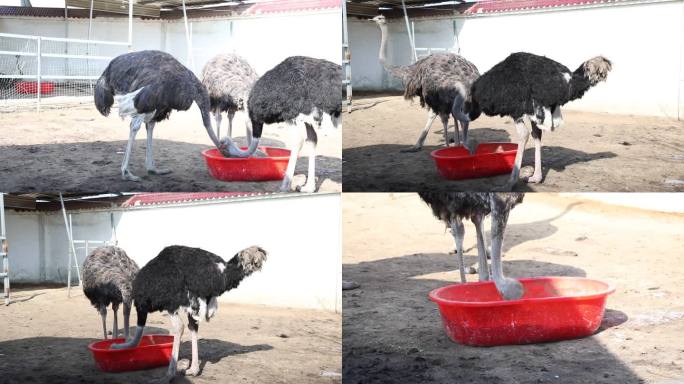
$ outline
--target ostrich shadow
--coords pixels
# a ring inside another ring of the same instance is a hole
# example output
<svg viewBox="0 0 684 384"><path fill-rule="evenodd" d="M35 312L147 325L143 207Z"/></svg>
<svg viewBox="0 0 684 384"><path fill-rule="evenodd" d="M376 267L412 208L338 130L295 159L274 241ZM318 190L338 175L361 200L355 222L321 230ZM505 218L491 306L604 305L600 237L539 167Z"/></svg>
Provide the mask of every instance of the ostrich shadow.
<svg viewBox="0 0 684 384"><path fill-rule="evenodd" d="M561 376L569 383L637 383L641 380L630 368L592 336L581 339L522 345L479 348L454 343L445 335L437 306L426 297L431 290L455 283L438 278L431 274L443 274L453 267L454 257L444 254L425 253L393 257L374 261L343 265L343 279L360 282L361 289L343 292L343 375L345 382L460 382L468 378L479 377L474 382L502 383L509 382L552 382ZM549 276L586 276L584 269L568 265L528 260L516 260L503 263L505 274L512 277ZM608 309L596 334L610 330L628 320L626 313L616 309ZM474 264L476 257L467 257L467 262ZM553 356L564 356L560 360Z"/></svg>
<svg viewBox="0 0 684 384"><path fill-rule="evenodd" d="M145 370L112 373L100 371L96 366L93 357L87 347L90 343L101 340L96 338L44 337L32 337L28 338L0 341L0 373L0 383L9 384L50 382L56 384L87 383L103 382L108 383L136 383L157 381L165 375L167 366L158 367ZM202 372L205 361L216 363L225 357L230 356L272 349L273 347L265 344L249 345L245 346L213 339L199 339L198 344ZM190 358L190 342L184 342L179 355ZM173 382L189 382L184 377L176 377Z"/></svg>
<svg viewBox="0 0 684 384"><path fill-rule="evenodd" d="M65 192L93 193L134 191L149 192L239 191L244 192L259 192L278 191L281 181L247 182L225 182L211 178L201 151L214 147L209 145L197 144L167 140L155 140L154 149L154 158L158 167L171 169L172 173L165 175L147 175L145 168L145 140L137 140L134 146L130 167L132 172L143 178L138 182L121 179L120 168L127 141L100 141L77 143L67 143L32 145L14 145L0 146L0 177L5 192L22 192L58 190ZM341 159L324 156L317 156L317 165L321 163L324 177L341 180ZM299 169L306 169L306 164L301 157L297 164ZM279 140L266 143L279 144Z"/></svg>

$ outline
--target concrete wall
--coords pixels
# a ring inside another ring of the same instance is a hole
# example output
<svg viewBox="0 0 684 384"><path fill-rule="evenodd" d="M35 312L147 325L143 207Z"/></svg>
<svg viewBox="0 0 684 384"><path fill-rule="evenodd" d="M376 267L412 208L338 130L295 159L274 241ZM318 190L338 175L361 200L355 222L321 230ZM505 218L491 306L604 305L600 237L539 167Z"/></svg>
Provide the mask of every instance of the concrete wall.
<svg viewBox="0 0 684 384"><path fill-rule="evenodd" d="M341 63L341 17L339 9L326 11L267 15L254 17L193 19L189 21L192 32L193 53L195 65L193 70L199 75L205 63L218 52L234 52L244 56L256 70L258 74L262 74L289 56L302 55L326 59L336 63ZM133 50L155 49L169 52L189 67L184 25L183 20L164 21L135 19L133 26ZM69 19L66 27L63 19L20 17L5 17L0 20L0 32L6 33L87 39L88 19ZM91 40L128 41L128 22L126 18L94 19ZM98 46L98 54L105 56L114 56L128 51L127 47ZM0 73L6 65L14 66L14 61L0 55ZM55 60L56 64L65 63L63 59ZM78 63L72 60L72 66L76 67Z"/></svg>
<svg viewBox="0 0 684 384"><path fill-rule="evenodd" d="M564 64L573 70L585 60L597 55L604 55L614 62L614 67L607 81L588 92L583 98L568 105L569 109L603 112L662 116L677 119L679 108L684 118L684 97L679 97L684 77L684 65L681 58L684 41L684 4L680 1L650 4L602 7L584 9L448 19L415 19L416 47L448 48L457 51L475 64L482 74L512 52L524 51L547 56ZM383 90L400 85L397 81L389 82L377 59L380 37L379 29L372 22L350 19L350 44L352 51L353 86L358 90ZM410 50L404 20L392 20L389 25L390 41L388 48L388 61L396 66L410 63Z"/></svg>
<svg viewBox="0 0 684 384"><path fill-rule="evenodd" d="M341 310L341 251L340 194L318 194L310 196L285 197L236 202L211 203L198 205L106 211L81 211L72 213L75 239L108 240L113 238L110 223L110 215L113 211L118 244L142 267L166 246L176 244L199 247L215 253L227 260L240 250L252 245L260 245L269 252L269 258L262 271L247 278L239 288L223 296L225 301L270 305ZM10 250L10 269L12 282L66 282L67 270L67 240L61 213L20 213L8 211L6 217ZM79 253L79 262L83 261L84 253Z"/></svg>

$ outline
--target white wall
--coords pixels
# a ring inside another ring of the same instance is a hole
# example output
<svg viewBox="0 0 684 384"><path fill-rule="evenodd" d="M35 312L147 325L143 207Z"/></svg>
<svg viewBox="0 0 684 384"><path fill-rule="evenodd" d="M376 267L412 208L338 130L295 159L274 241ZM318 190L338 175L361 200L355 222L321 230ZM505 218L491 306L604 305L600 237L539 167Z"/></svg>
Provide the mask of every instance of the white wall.
<svg viewBox="0 0 684 384"><path fill-rule="evenodd" d="M574 70L585 60L601 54L613 61L614 65L607 82L595 87L581 99L568 105L568 109L616 113L652 115L677 118L681 82L684 78L684 64L681 59L684 42L684 3L679 2L603 7L586 9L460 18L455 19L461 54L474 63L482 74L512 52L525 51L550 57ZM353 86L359 90L387 89L387 82L377 59L380 36L379 30L373 23L350 19L350 43L352 51ZM453 19L415 19L416 46L459 49L454 33ZM388 47L388 61L395 65L404 65L410 63L410 51L404 20L390 22L390 43ZM684 116L684 103L681 107Z"/></svg>
<svg viewBox="0 0 684 384"><path fill-rule="evenodd" d="M218 52L235 52L245 57L260 75L276 65L289 56L302 55L325 59L339 64L341 60L341 16L339 10L325 10L318 12L307 12L267 15L251 17L190 19L195 66L194 71L200 76L203 65ZM133 50L154 49L168 51L188 67L184 20L163 21L134 19L133 28ZM88 19L69 19L66 30L64 19L21 17L5 17L0 19L0 32L18 34L86 39L88 31ZM125 42L128 38L128 21L124 18L98 18L93 20L92 39ZM128 51L126 47L112 47L98 53L105 56L114 56ZM0 73L3 65L14 65L13 59L8 61L6 56L0 56Z"/></svg>
<svg viewBox="0 0 684 384"><path fill-rule="evenodd" d="M227 202L177 207L132 209L114 211L116 231L120 246L142 267L166 246L177 244L198 247L217 254L228 260L238 251L252 245L259 245L270 253L262 271L247 278L239 288L224 295L221 300L233 302L337 310L341 310L341 251L340 194L317 194L315 195ZM11 279L16 282L66 281L67 261L67 242L61 212L49 213L18 213L9 211L6 217L10 250L10 263ZM81 211L72 213L75 239L108 240L112 238L109 211ZM41 271L41 258L45 266ZM44 238L39 242L41 231ZM83 255L79 255L82 264Z"/></svg>

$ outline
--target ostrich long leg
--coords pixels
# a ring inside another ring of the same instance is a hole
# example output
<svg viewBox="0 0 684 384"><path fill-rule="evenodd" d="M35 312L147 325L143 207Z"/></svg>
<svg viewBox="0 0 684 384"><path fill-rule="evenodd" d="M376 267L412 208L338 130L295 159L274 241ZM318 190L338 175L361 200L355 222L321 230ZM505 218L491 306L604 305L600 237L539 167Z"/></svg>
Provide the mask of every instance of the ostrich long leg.
<svg viewBox="0 0 684 384"><path fill-rule="evenodd" d="M501 253L503 242L504 233L508 218L509 210L504 202L495 194L492 195L491 226L492 246L491 253L492 277L499 292L505 300L516 300L523 296L524 290L520 282L514 279L504 277L502 268Z"/></svg>
<svg viewBox="0 0 684 384"><path fill-rule="evenodd" d="M541 152L541 147L542 131L535 122L531 122L532 131L531 132L531 136L533 137L535 148L535 159L534 172L532 176L527 179L527 183L540 183L542 180Z"/></svg>
<svg viewBox="0 0 684 384"><path fill-rule="evenodd" d="M128 341L129 335L129 323L130 311L131 309L130 304L123 303L123 310L124 330L124 339Z"/></svg>
<svg viewBox="0 0 684 384"><path fill-rule="evenodd" d="M106 319L107 311L106 307L100 307L98 310L100 314L102 322L103 334L103 338L106 339L107 339L107 334Z"/></svg>
<svg viewBox="0 0 684 384"><path fill-rule="evenodd" d="M142 124L143 120L142 116L136 116L131 119L129 137L123 162L122 163L121 170L122 178L123 180L140 181L140 178L136 176L129 171L128 166L132 150L133 143L135 142L135 138L139 129Z"/></svg>
<svg viewBox="0 0 684 384"><path fill-rule="evenodd" d="M147 138L146 157L146 166L148 174L152 174L161 175L167 174L171 172L171 170L165 169L160 169L156 168L155 163L153 157L153 133L156 122L155 121L151 121L146 123Z"/></svg>
<svg viewBox="0 0 684 384"><path fill-rule="evenodd" d="M486 236L484 236L484 215L477 215L473 216L472 220L475 226L477 236L478 260L479 281L485 281L489 280L489 270L487 258L487 251Z"/></svg>
<svg viewBox="0 0 684 384"><path fill-rule="evenodd" d="M449 115L447 114L440 114L440 118L442 122L443 126L443 133L445 145L445 147L449 147L448 130L448 125ZM456 133L458 136L458 126L456 126Z"/></svg>
<svg viewBox="0 0 684 384"><path fill-rule="evenodd" d="M112 339L114 339L118 338L118 305L113 304L112 306L113 314L113 324L112 335Z"/></svg>
<svg viewBox="0 0 684 384"><path fill-rule="evenodd" d="M299 192L311 193L315 192L316 187L315 178L315 162L316 158L317 136L316 132L310 124L306 123L306 133L307 137L304 144L307 148L308 156L309 156L308 163L308 172L306 182L303 186L299 188Z"/></svg>
<svg viewBox="0 0 684 384"><path fill-rule="evenodd" d="M505 189L510 190L514 188L518 181L524 152L530 133L526 126L522 117L515 120L518 138L518 147L515 160L514 166L508 183Z"/></svg>
<svg viewBox="0 0 684 384"><path fill-rule="evenodd" d="M416 144L410 148L402 149L401 152L415 152L419 151L422 147L431 126L437 116L435 112L429 109L428 119L426 125L420 135Z"/></svg>
<svg viewBox="0 0 684 384"><path fill-rule="evenodd" d="M228 128L227 135L231 137L232 137L232 132L233 120L235 115L235 111L228 110L230 111L227 112L228 120Z"/></svg>
<svg viewBox="0 0 684 384"><path fill-rule="evenodd" d="M176 376L178 358L180 343L182 337L183 331L183 325L182 321L180 317L177 313L172 313L174 314L169 314L172 326L172 330L174 337L172 349L172 355L169 364L167 372L167 378L171 379Z"/></svg>
<svg viewBox="0 0 684 384"><path fill-rule="evenodd" d="M294 176L294 171L299 153L303 144L304 140L303 132L306 128L303 122L298 121L295 128L290 125L288 128L292 133L292 146L287 168L286 169L286 173L279 191L288 192L291 190L292 181Z"/></svg>
<svg viewBox="0 0 684 384"><path fill-rule="evenodd" d="M187 375L195 376L199 374L199 368L198 347L197 343L198 339L198 322L190 315L188 315L188 327L191 333L192 349L192 355L191 362L188 368L185 373Z"/></svg>
<svg viewBox="0 0 684 384"><path fill-rule="evenodd" d="M456 243L457 258L458 262L460 275L462 284L466 282L465 270L463 254L463 243L465 231L464 226L462 221L459 217L458 219L452 220L450 222L451 231Z"/></svg>
<svg viewBox="0 0 684 384"><path fill-rule="evenodd" d="M216 134L219 139L220 139L220 130L222 119L222 114L220 110L214 112L216 124ZM230 137L230 132L229 135Z"/></svg>

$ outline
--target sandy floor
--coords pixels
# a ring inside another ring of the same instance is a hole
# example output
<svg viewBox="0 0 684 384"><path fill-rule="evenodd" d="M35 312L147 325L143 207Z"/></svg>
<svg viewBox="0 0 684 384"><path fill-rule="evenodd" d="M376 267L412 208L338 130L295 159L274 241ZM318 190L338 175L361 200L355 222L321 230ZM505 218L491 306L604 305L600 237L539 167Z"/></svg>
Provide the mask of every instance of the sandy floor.
<svg viewBox="0 0 684 384"><path fill-rule="evenodd" d="M198 345L201 368L199 377L179 377L173 382L212 383L340 383L341 359L341 320L339 314L320 311L220 303L218 313L211 322L200 324ZM164 376L166 368L123 373L105 373L97 370L87 345L101 337L100 317L78 289L74 298L67 299L66 288L14 291L14 303L7 307L0 305L0 383L136 383L151 382ZM168 333L169 320L156 312L148 317L146 333ZM186 328L180 350L180 368L186 368L191 353L190 336ZM135 325L135 310L131 315L131 323ZM110 327L112 317L110 312L108 318ZM119 325L123 321L120 312Z"/></svg>
<svg viewBox="0 0 684 384"><path fill-rule="evenodd" d="M343 194L344 227L343 278L358 281L363 287L343 293L343 379L345 383L445 382L458 383L648 383L671 384L684 382L684 253L683 215L658 213L618 207L555 195L527 194L524 203L512 211L506 234L504 268L505 274L515 277L550 275L588 277L608 281L618 286L616 292L609 298L603 324L594 336L577 340L532 345L480 348L463 346L450 341L444 332L437 307L426 298L429 290L458 281L455 256L447 253L454 248L453 238L415 194ZM466 223L466 263L475 264L477 255L472 224Z"/></svg>
<svg viewBox="0 0 684 384"><path fill-rule="evenodd" d="M158 167L173 170L171 174L160 176L147 175L144 164L145 158L146 133L144 127L139 130L130 165L133 173L144 178L141 182L123 181L120 176L120 168L129 134L129 122L121 120L114 109L109 117L102 117L91 104L59 109L47 109L38 114L32 111L0 113L0 125L3 133L0 137L0 178L4 192L59 191L97 192L110 191L181 191L224 190L249 192L254 191L277 191L281 181L265 182L224 182L213 179L208 173L201 151L211 147L211 142L201 122L199 111L194 107L185 112L173 112L169 120L157 124L154 134L154 157ZM316 167L317 185L321 191L341 191L341 130L320 131ZM262 136L262 145L288 146L290 135L286 129L267 125ZM302 153L295 171L295 183L304 184L309 153ZM233 136L244 136L244 124L237 124L237 116ZM221 132L225 135L228 120L224 118Z"/></svg>
<svg viewBox="0 0 684 384"><path fill-rule="evenodd" d="M565 125L557 131L543 135L542 159L544 182L538 185L519 183L516 189L554 192L583 191L684 191L684 123L662 118L564 111ZM443 130L438 118L434 123L422 151L415 153L399 153L400 149L412 146L416 141L427 120L427 113L416 101L412 104L399 96L356 96L353 113L344 115L343 151L344 163L344 191L414 191L427 188L442 188L454 190L490 190L505 183L508 176L502 176L461 181L449 181L441 178L430 156L432 150L443 147ZM474 143L492 141L513 142L517 141L515 127L510 118L491 118L484 115L470 125L469 137ZM524 155L523 176L531 175L534 162L534 143L530 140Z"/></svg>

